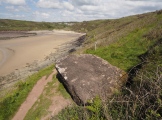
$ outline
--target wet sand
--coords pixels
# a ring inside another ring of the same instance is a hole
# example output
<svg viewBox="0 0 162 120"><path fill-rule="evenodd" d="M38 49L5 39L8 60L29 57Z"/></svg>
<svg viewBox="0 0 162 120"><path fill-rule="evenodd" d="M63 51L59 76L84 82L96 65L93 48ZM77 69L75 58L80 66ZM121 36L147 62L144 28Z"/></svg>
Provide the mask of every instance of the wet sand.
<svg viewBox="0 0 162 120"><path fill-rule="evenodd" d="M81 36L83 35L78 33L73 32L61 31L31 31L38 34L35 36L25 37L15 38L8 40L0 40L0 76L3 76L8 74L23 67L27 66L27 65L32 63L35 61L40 61L46 58L46 56L50 55L51 53L55 53L58 48L62 45L70 42L75 40Z"/></svg>

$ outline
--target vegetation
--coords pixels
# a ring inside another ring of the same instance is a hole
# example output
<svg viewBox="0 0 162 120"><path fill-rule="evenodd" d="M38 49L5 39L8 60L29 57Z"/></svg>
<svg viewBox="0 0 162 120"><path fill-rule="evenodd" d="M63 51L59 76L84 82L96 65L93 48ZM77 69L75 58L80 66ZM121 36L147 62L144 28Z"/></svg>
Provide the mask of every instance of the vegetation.
<svg viewBox="0 0 162 120"><path fill-rule="evenodd" d="M24 31L39 30L46 30L61 29L66 29L64 28L68 27L68 25L64 23L56 23L44 22L40 22L26 21L16 20L0 19L0 31Z"/></svg>
<svg viewBox="0 0 162 120"><path fill-rule="evenodd" d="M43 91L43 92L35 103L32 107L28 112L25 117L24 120L31 120L40 119L44 116L48 114L49 114L48 109L52 102L52 100L50 98L58 93L55 92L55 88L57 87L56 79L57 80L55 75L54 74L53 79L51 82L47 83L47 85Z"/></svg>
<svg viewBox="0 0 162 120"><path fill-rule="evenodd" d="M48 83L43 91L43 92L35 103L32 107L28 112L25 117L24 120L37 120L37 119L39 120L47 115L51 114L52 113L48 110L53 101L52 102L53 98L53 97L61 95L66 99L71 99L70 96L65 89L62 84L63 83L60 83L56 77L56 74L55 76L54 74L53 79L50 83L49 81Z"/></svg>
<svg viewBox="0 0 162 120"><path fill-rule="evenodd" d="M128 34L127 36L123 37L113 44L109 45L110 46L98 47L95 51L93 48L91 49L86 50L86 53L94 54L101 57L102 58L106 60L112 64L119 67L120 68L126 71L129 71L132 67L137 65L141 62L142 62L140 57L139 56L145 53L149 50L149 47L155 44L156 44L157 40L155 38L154 40L148 39L142 35L147 34L148 34L147 32L151 29L149 28L142 28L140 29L136 29Z"/></svg>
<svg viewBox="0 0 162 120"><path fill-rule="evenodd" d="M69 94L64 87L62 83L59 83L57 91L59 91L65 99L71 98L70 97L70 95Z"/></svg>
<svg viewBox="0 0 162 120"><path fill-rule="evenodd" d="M78 106L68 107L62 110L57 116L53 117L53 120L102 120L111 118L108 116L104 116L107 115L103 113L106 111L103 111L103 106L101 101L99 97L96 97L95 99L94 97L93 104L89 103L91 105L87 106Z"/></svg>
<svg viewBox="0 0 162 120"><path fill-rule="evenodd" d="M87 32L87 42L85 43L83 53L88 53L96 55L101 57L109 62L114 65L124 70L129 74L129 78L127 84L123 86L120 92L115 94L109 99L104 103L99 100L95 98L93 102L90 106L76 106L64 109L59 115L52 119L65 120L71 119L80 120L103 120L110 119L117 120L115 119L136 120L140 119L143 120L162 119L162 59L162 15L160 10L155 12L127 17L115 20L101 20L78 23L71 27L73 28L71 29L82 32ZM97 49L94 47L97 42Z"/></svg>
<svg viewBox="0 0 162 120"><path fill-rule="evenodd" d="M162 119L162 52L162 11L158 11L134 16L124 17L120 19L108 20L104 20L86 21L79 23L77 23L67 28L76 31L83 32L87 33L86 39L86 43L84 45L82 53L87 53L96 55L106 60L110 63L124 70L129 74L129 78L127 84L122 87L121 91L116 93L110 98L105 102L103 102L96 96L92 103L89 103L89 106L76 106L68 107L60 112L57 116L53 117L54 120L102 120L111 119L118 120L122 119L129 120L136 120L140 119L143 120ZM36 78L40 77L39 72L34 78L30 77L28 81L17 83L17 88L11 93L4 98L0 103L0 119L9 119L14 114L33 86L37 82ZM47 114L48 113L42 112L42 108L46 109L51 101L47 98L45 96L50 93L52 84L49 83L45 91L47 91L40 96L40 105L36 102L33 108L29 112L26 117L26 119L39 119L41 115ZM68 96L63 86L60 84L57 90L61 92L64 97ZM19 27L16 28L9 27L5 30L23 30L23 26ZM40 29L45 29L41 25L45 23L41 23L39 30ZM33 28L28 30L38 29L34 26ZM96 44L97 49L94 48ZM40 74L47 74L44 72ZM53 80L52 83L56 83ZM34 108L37 111L33 111ZM45 28L50 24L48 23L45 24L49 24ZM28 29L24 27L24 29Z"/></svg>
<svg viewBox="0 0 162 120"><path fill-rule="evenodd" d="M114 96L107 106L109 109L109 113L112 117L114 119L124 119L128 120L131 119L135 120L142 119L152 120L153 119L157 120L162 118L162 81L161 83L162 77L162 60L161 62L162 56L162 44L159 44L159 45L149 52L146 59L146 62L142 67L136 74L137 75L133 78L133 82L130 86L123 87L121 94Z"/></svg>
<svg viewBox="0 0 162 120"><path fill-rule="evenodd" d="M47 76L51 73L54 67L54 65L50 66L46 68L41 70L37 73L36 73L29 77L24 81L22 81L18 82L15 86L15 89L11 92L10 93L6 93L6 95L2 100L1 98L0 105L0 120L6 120L11 119L16 112L20 106L24 101L29 93L32 89L33 87L40 78L46 75Z"/></svg>

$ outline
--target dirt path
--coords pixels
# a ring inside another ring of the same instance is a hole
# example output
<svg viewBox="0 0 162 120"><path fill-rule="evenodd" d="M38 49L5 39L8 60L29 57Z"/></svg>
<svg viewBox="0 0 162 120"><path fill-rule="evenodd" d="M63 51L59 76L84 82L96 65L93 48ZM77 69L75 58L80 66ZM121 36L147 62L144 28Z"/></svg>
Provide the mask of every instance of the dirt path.
<svg viewBox="0 0 162 120"><path fill-rule="evenodd" d="M53 76L56 74L56 70L54 69L52 73L51 73L47 79L46 76L42 77L36 84L33 88L24 102L25 103L22 103L19 109L15 115L12 120L23 120L28 112L32 107L35 103L35 102L39 100L39 96L44 92L44 88L46 87L47 83L52 81ZM55 88L52 88L52 92L56 94L55 95L51 97L50 98L52 102L48 109L47 110L48 114L46 116L42 116L41 120L48 120L52 118L54 116L58 114L61 110L70 105L74 103L73 102L71 99L65 99L62 95L58 94L57 93L57 89L59 84L58 80L55 84L57 85L53 87Z"/></svg>
<svg viewBox="0 0 162 120"><path fill-rule="evenodd" d="M33 88L31 92L30 92L28 96L24 102L20 107L18 111L15 115L12 120L23 120L28 111L33 105L37 100L43 91L44 88L48 82L52 81L52 78L55 73L56 75L56 70L54 70L52 74L46 79L46 76L42 77L36 84Z"/></svg>

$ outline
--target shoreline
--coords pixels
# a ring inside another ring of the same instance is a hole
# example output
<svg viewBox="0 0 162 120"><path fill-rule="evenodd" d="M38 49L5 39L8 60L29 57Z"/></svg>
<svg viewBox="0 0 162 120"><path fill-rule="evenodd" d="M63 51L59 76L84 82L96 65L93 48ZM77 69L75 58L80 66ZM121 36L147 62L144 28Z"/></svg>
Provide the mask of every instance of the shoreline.
<svg viewBox="0 0 162 120"><path fill-rule="evenodd" d="M66 42L62 44L57 48L55 48L55 52L51 53L43 58L42 60L35 60L31 63L29 63L25 66L22 67L22 68L14 70L14 71L6 75L0 76L0 90L8 87L12 85L19 80L20 80L24 79L40 70L46 67L47 66L51 65L55 63L55 61L64 56L69 54L74 51L79 47L81 46L84 41L84 40L81 41L80 39L84 39L85 38L85 34L82 34L78 33L80 36L76 39L72 40L68 42ZM65 34L67 34L66 32Z"/></svg>

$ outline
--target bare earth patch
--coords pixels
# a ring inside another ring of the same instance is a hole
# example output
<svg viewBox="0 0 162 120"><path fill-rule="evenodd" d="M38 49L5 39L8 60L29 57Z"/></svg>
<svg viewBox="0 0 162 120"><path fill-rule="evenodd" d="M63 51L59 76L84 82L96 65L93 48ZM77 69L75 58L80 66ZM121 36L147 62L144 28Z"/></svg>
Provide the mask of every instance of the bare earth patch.
<svg viewBox="0 0 162 120"><path fill-rule="evenodd" d="M52 99L52 103L49 108L48 111L49 114L42 118L42 120L48 120L59 113L61 110L68 106L72 104L72 101L68 99L66 99L62 96L54 96Z"/></svg>

